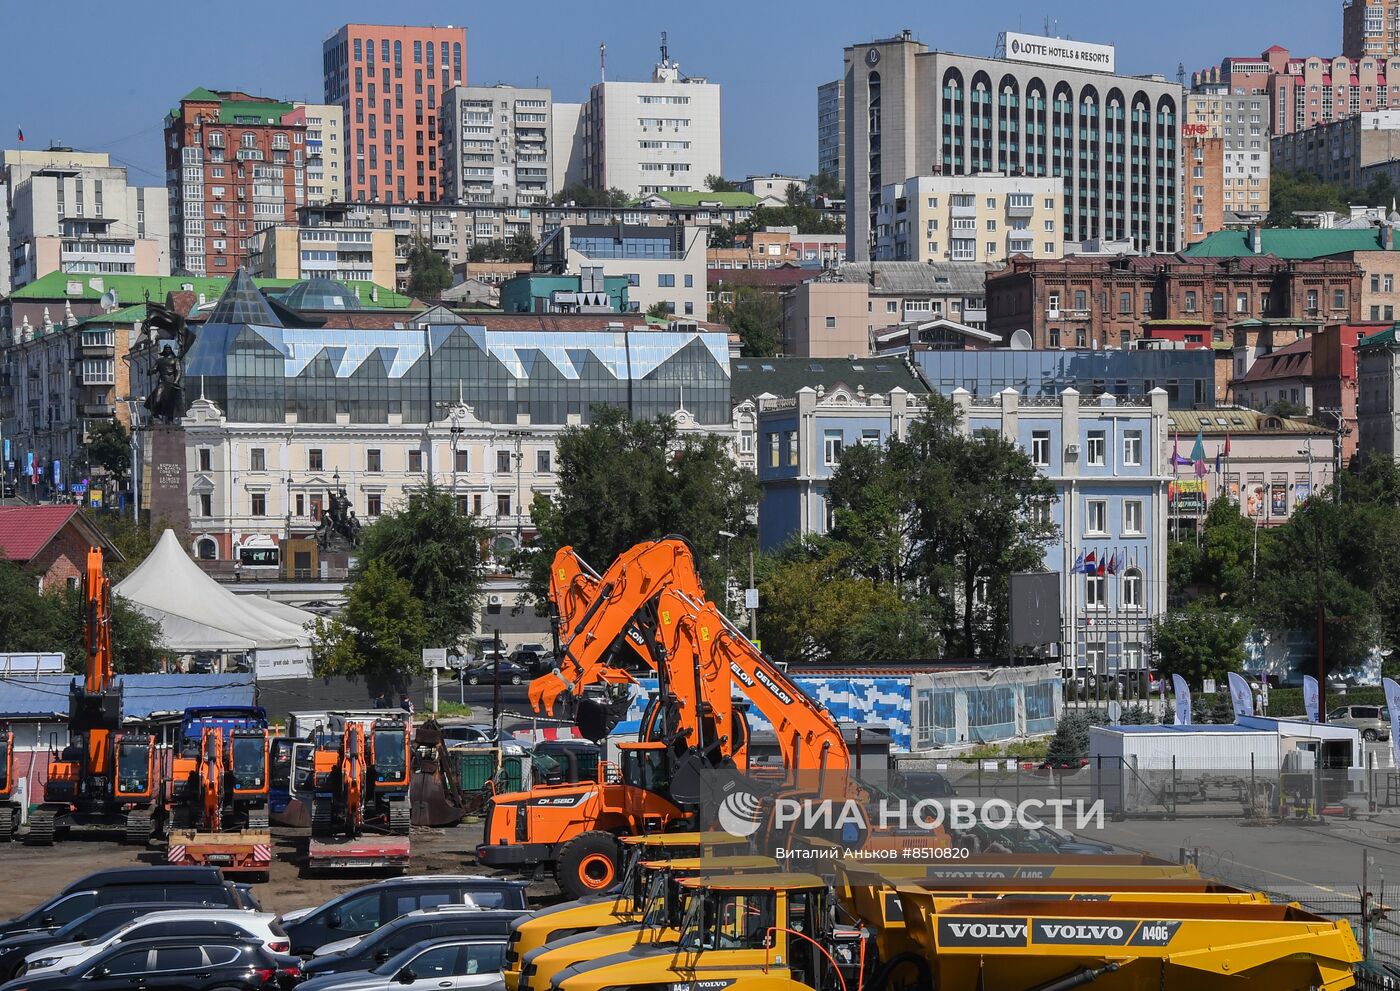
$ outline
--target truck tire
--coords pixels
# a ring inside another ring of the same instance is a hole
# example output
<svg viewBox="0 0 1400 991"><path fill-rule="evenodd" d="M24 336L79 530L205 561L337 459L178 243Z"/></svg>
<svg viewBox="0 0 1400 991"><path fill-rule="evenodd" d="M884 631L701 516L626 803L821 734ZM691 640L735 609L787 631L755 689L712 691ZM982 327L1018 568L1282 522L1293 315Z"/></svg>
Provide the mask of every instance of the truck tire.
<svg viewBox="0 0 1400 991"><path fill-rule="evenodd" d="M558 856L555 873L558 884L568 898L577 899L604 892L619 880L619 852L617 839L610 833L595 830L584 833L565 843Z"/></svg>

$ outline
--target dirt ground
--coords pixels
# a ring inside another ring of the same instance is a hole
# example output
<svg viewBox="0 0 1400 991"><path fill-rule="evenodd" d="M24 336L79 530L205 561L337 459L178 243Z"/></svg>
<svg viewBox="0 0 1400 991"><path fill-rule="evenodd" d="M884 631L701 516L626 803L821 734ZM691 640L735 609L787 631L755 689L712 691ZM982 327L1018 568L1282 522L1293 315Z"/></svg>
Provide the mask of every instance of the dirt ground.
<svg viewBox="0 0 1400 991"><path fill-rule="evenodd" d="M163 862L164 850L154 846L142 852L114 840L86 839L60 842L48 848L26 846L19 842L0 846L0 918L17 915L45 901L69 883L93 871L117 866ZM264 910L279 913L319 904L340 893L386 876L383 872L341 872L302 877L299 861L306 834L274 828L274 859L270 881L253 885ZM473 852L482 835L480 823L468 823L448 829L416 828L412 836L412 874L441 873L491 873L476 867ZM531 888L532 900L546 901L558 896L552 881L535 883Z"/></svg>

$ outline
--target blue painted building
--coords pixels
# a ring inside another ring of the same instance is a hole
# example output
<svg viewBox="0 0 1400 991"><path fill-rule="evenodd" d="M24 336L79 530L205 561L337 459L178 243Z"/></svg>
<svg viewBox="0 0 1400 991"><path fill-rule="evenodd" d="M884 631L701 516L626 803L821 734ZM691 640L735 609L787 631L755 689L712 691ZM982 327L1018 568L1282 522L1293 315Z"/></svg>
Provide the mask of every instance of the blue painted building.
<svg viewBox="0 0 1400 991"><path fill-rule="evenodd" d="M1060 654L1064 668L1086 668L1102 673L1146 666L1150 623L1166 609L1167 483L1166 449L1167 392L1157 387L1144 397L1118 398L1107 393L1091 400L1068 388L1056 396L1027 398L1009 389L996 395L977 397L958 387L951 394L965 432L992 430L1021 447L1056 488L1058 499L1047 509L1060 531L1060 539L1046 549L1045 568L1061 576L1062 635ZM885 443L891 436L906 436L909 424L925 413L925 400L896 387L887 395L853 392L840 385L829 392L802 387L793 398L758 397L755 450L760 487L759 532L761 547L770 551L799 533L825 533L832 523L826 489L848 445ZM1104 573L1086 574L1089 555Z"/></svg>

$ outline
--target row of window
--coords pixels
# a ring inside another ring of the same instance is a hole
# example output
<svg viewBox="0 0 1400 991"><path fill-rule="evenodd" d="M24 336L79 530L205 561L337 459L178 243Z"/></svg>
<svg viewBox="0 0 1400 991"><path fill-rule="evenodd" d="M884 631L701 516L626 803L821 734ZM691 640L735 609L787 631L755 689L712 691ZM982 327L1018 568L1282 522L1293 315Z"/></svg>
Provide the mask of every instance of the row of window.
<svg viewBox="0 0 1400 991"><path fill-rule="evenodd" d="M1097 575L1085 575L1085 607L1090 609L1105 610L1109 608L1108 581L1119 581L1120 594L1118 606L1124 609L1142 609L1145 605L1143 572L1134 567L1130 567L1119 576Z"/></svg>
<svg viewBox="0 0 1400 991"><path fill-rule="evenodd" d="M1109 503L1108 499L1090 498L1085 501L1085 535L1099 537L1115 535L1110 530L1109 511ZM1142 499L1123 499L1122 504L1122 521L1121 536L1140 536L1144 534L1144 504Z"/></svg>
<svg viewBox="0 0 1400 991"><path fill-rule="evenodd" d="M1143 463L1143 432L1139 429L1123 430L1121 465L1139 468ZM1106 466L1107 434L1106 430L1089 430L1086 434L1084 454L1085 464L1091 466ZM1033 430L1031 442L1031 462L1038 467L1048 467L1052 464L1051 435L1050 430Z"/></svg>
<svg viewBox="0 0 1400 991"><path fill-rule="evenodd" d="M323 497L314 493L308 498L304 493L295 493L293 515L298 518L308 518L319 521L324 510ZM267 493L253 491L250 495L249 515L253 517L268 517ZM372 518L383 514L383 495L379 493L368 493L365 497L365 516ZM513 515L513 496L509 493L497 493L496 498L496 516L507 517ZM212 494L208 493L199 493L199 515L207 519L213 516ZM483 496L478 493L470 496L472 513L479 515L483 512ZM457 498L459 512L466 512L468 496L460 494Z"/></svg>
<svg viewBox="0 0 1400 991"><path fill-rule="evenodd" d="M515 458L516 452L506 449L496 450L496 473L509 473L518 467ZM266 448L251 448L249 454L249 470L253 472L267 472ZM424 469L424 453L421 449L411 448L407 451L407 472L420 474ZM365 471L369 473L381 473L383 469L382 449L367 449ZM536 473L548 473L552 471L552 449L542 448L536 450ZM308 449L307 454L307 471L325 471L325 465L323 449ZM454 454L454 471L467 472L471 471L469 451L457 450ZM199 471L212 471L212 448L198 448ZM113 359L105 359L109 366Z"/></svg>

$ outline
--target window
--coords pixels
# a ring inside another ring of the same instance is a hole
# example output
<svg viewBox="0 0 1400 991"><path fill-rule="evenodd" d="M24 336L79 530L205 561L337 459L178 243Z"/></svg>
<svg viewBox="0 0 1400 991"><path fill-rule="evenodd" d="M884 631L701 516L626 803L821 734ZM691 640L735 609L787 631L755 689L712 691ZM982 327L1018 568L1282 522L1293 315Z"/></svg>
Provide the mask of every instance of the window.
<svg viewBox="0 0 1400 991"><path fill-rule="evenodd" d="M770 467L779 467L781 455L780 450L780 435L776 432L768 434L769 448L769 463Z"/></svg>
<svg viewBox="0 0 1400 991"><path fill-rule="evenodd" d="M1187 312L1194 313L1197 309L1197 293L1194 291L1186 291L1185 296L1185 308Z"/></svg>
<svg viewBox="0 0 1400 991"><path fill-rule="evenodd" d="M1140 466L1142 462L1142 430L1125 430L1123 438L1123 464L1127 466Z"/></svg>
<svg viewBox="0 0 1400 991"><path fill-rule="evenodd" d="M454 470L458 472L468 472L470 469L470 464L469 451L461 450L454 451Z"/></svg>
<svg viewBox="0 0 1400 991"><path fill-rule="evenodd" d="M497 473L509 473L511 470L511 452L508 450L498 450L496 453L496 469Z"/></svg>
<svg viewBox="0 0 1400 991"><path fill-rule="evenodd" d="M408 472L413 473L418 473L423 471L423 451L415 449L410 449L407 453Z"/></svg>
<svg viewBox="0 0 1400 991"><path fill-rule="evenodd" d="M380 449L369 449L366 454L367 458L366 467L367 472L377 473L382 471L382 455Z"/></svg>
<svg viewBox="0 0 1400 991"><path fill-rule="evenodd" d="M675 278L674 274L658 274L658 287L665 288L671 288L675 286Z"/></svg>
<svg viewBox="0 0 1400 991"><path fill-rule="evenodd" d="M1086 502L1086 534L1108 534L1108 517L1106 500L1093 499Z"/></svg>
<svg viewBox="0 0 1400 991"><path fill-rule="evenodd" d="M1086 464L1093 466L1103 466L1105 462L1105 447L1106 433L1101 430L1090 430L1087 436L1087 449Z"/></svg>
<svg viewBox="0 0 1400 991"><path fill-rule="evenodd" d="M142 948L118 954L108 959L102 966L108 976L132 975L143 974L149 970L149 950Z"/></svg>
<svg viewBox="0 0 1400 991"><path fill-rule="evenodd" d="M1319 296L1317 290L1308 290L1306 294L1306 308L1310 311L1315 312L1318 308Z"/></svg>
<svg viewBox="0 0 1400 991"><path fill-rule="evenodd" d="M1214 313L1222 316L1225 312L1225 304L1224 295L1221 291L1213 294L1212 304ZM1310 305L1315 305L1315 294L1313 294L1313 301Z"/></svg>
<svg viewBox="0 0 1400 991"><path fill-rule="evenodd" d="M251 510L250 515L257 517L261 517L266 516L266 497L265 493L252 493L251 498Z"/></svg>
<svg viewBox="0 0 1400 991"><path fill-rule="evenodd" d="M1046 467L1050 465L1050 432L1046 430L1032 431L1032 463L1038 467Z"/></svg>
<svg viewBox="0 0 1400 991"><path fill-rule="evenodd" d="M497 515L501 517L509 517L511 514L511 496L507 493L502 493L497 495Z"/></svg>
<svg viewBox="0 0 1400 991"><path fill-rule="evenodd" d="M1236 304L1235 313L1249 313L1249 298L1247 293L1237 293L1236 300Z"/></svg>
<svg viewBox="0 0 1400 991"><path fill-rule="evenodd" d="M824 435L824 465L829 466L839 465L843 449L844 437L842 430L825 430Z"/></svg>
<svg viewBox="0 0 1400 991"><path fill-rule="evenodd" d="M1126 608L1141 608L1143 604L1142 573L1135 568L1131 568L1123 573L1121 594L1122 598L1122 605Z"/></svg>
<svg viewBox="0 0 1400 991"><path fill-rule="evenodd" d="M1085 575L1085 605L1089 608L1102 609L1107 607L1106 584L1107 580L1105 576L1091 575Z"/></svg>
<svg viewBox="0 0 1400 991"><path fill-rule="evenodd" d="M1119 310L1120 314L1130 314L1132 311L1132 294L1129 292L1121 292L1119 298Z"/></svg>
<svg viewBox="0 0 1400 991"><path fill-rule="evenodd" d="M1386 274L1384 277L1384 292L1389 293L1394 291L1394 274Z"/></svg>
<svg viewBox="0 0 1400 991"><path fill-rule="evenodd" d="M265 450L261 448L253 448L250 453L250 470L256 472L262 472L266 470Z"/></svg>
<svg viewBox="0 0 1400 991"><path fill-rule="evenodd" d="M861 432L861 444L867 446L879 447L881 444L881 434L879 428L863 428Z"/></svg>
<svg viewBox="0 0 1400 991"><path fill-rule="evenodd" d="M836 318L833 316L825 316L825 328L831 329L836 327Z"/></svg>
<svg viewBox="0 0 1400 991"><path fill-rule="evenodd" d="M198 457L199 469L203 471L208 471L212 470L211 463L212 453L210 448L201 448L198 452Z"/></svg>
<svg viewBox="0 0 1400 991"><path fill-rule="evenodd" d="M1074 293L1074 309L1080 311L1087 309L1087 293L1083 290L1076 290Z"/></svg>
<svg viewBox="0 0 1400 991"><path fill-rule="evenodd" d="M693 275L687 273L684 277L684 286L687 288L693 288Z"/></svg>
<svg viewBox="0 0 1400 991"><path fill-rule="evenodd" d="M546 474L552 472L552 451L548 449L541 449L537 451L536 466L536 472Z"/></svg>
<svg viewBox="0 0 1400 991"><path fill-rule="evenodd" d="M1345 290L1334 290L1333 308L1340 310L1346 308L1346 295Z"/></svg>
<svg viewBox="0 0 1400 991"><path fill-rule="evenodd" d="M202 493L199 495L200 515L204 517L208 517L212 516L212 497L210 493Z"/></svg>
<svg viewBox="0 0 1400 991"><path fill-rule="evenodd" d="M798 466L799 460L798 437L796 431L785 431L785 440L788 453L788 462L789 466Z"/></svg>
<svg viewBox="0 0 1400 991"><path fill-rule="evenodd" d="M366 496L366 515L369 517L376 517L380 515L382 511L382 496L377 493L373 493Z"/></svg>
<svg viewBox="0 0 1400 991"><path fill-rule="evenodd" d="M310 449L308 452L308 470L313 471L323 471L323 451L320 449Z"/></svg>
<svg viewBox="0 0 1400 991"><path fill-rule="evenodd" d="M1124 500L1123 509L1123 534L1139 535L1143 533L1143 504L1141 500Z"/></svg>

